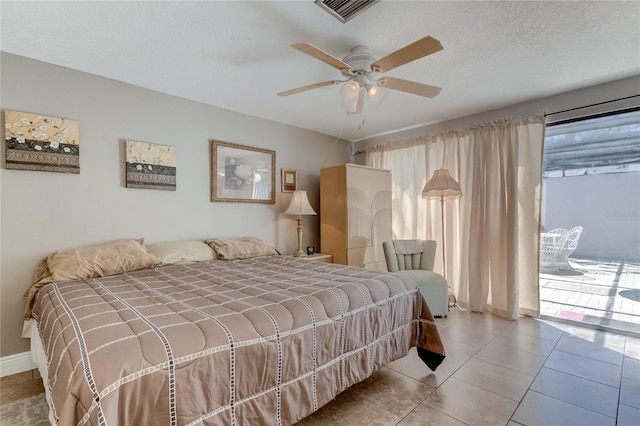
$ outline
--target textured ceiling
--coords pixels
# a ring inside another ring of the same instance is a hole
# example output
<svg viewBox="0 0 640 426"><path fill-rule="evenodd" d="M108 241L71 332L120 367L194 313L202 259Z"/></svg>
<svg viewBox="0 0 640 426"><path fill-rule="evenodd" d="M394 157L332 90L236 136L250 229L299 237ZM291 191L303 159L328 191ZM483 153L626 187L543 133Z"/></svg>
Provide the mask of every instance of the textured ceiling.
<svg viewBox="0 0 640 426"><path fill-rule="evenodd" d="M356 140L506 106L575 89L640 74L640 3L636 1L505 1L399 1L383 0L344 25L310 0L302 1L107 2L79 1L14 2L0 1L1 25L0 50L83 71L235 111L347 139ZM340 103L339 86L330 86L281 98L277 92L326 80L341 79L339 71L290 47L292 43L307 42L341 59L356 45L367 45L379 58L427 35L440 39L444 50L390 71L387 75L443 87L442 92L433 100L390 90L379 100L366 99L364 114L348 116Z"/></svg>

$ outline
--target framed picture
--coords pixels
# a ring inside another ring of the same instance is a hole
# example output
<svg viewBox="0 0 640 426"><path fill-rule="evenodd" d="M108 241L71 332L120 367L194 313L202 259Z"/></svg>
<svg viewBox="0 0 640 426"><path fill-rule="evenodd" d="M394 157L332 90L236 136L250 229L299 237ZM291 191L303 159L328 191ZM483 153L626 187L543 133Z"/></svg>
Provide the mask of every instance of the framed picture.
<svg viewBox="0 0 640 426"><path fill-rule="evenodd" d="M125 140L125 147L126 177L126 187L176 191L176 152L174 147L130 140Z"/></svg>
<svg viewBox="0 0 640 426"><path fill-rule="evenodd" d="M228 202L243 202L275 204L275 151L220 141L211 140L211 201Z"/></svg>
<svg viewBox="0 0 640 426"><path fill-rule="evenodd" d="M292 192L297 190L297 171L290 169L282 169L281 182L281 192Z"/></svg>
<svg viewBox="0 0 640 426"><path fill-rule="evenodd" d="M75 120L11 110L4 110L5 128L6 169L13 169L71 173L80 174L79 153L79 123Z"/></svg>

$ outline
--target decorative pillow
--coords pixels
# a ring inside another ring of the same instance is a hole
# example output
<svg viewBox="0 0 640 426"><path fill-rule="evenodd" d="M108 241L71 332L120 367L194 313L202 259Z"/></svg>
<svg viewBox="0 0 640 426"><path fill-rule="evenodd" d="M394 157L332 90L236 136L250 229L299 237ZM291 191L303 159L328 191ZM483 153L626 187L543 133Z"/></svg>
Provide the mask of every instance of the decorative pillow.
<svg viewBox="0 0 640 426"><path fill-rule="evenodd" d="M212 260L216 257L213 249L203 241L197 241L182 241L150 244L146 245L149 252L155 256L161 264L166 264L186 263L191 262Z"/></svg>
<svg viewBox="0 0 640 426"><path fill-rule="evenodd" d="M258 238L252 237L240 237L242 238L211 239L204 241L217 253L218 259L244 259L261 256L280 255L281 253Z"/></svg>
<svg viewBox="0 0 640 426"><path fill-rule="evenodd" d="M47 257L47 265L52 277L52 281L67 281L100 276L106 276L149 267L156 265L159 261L142 245L143 239L127 239L101 245L56 252Z"/></svg>

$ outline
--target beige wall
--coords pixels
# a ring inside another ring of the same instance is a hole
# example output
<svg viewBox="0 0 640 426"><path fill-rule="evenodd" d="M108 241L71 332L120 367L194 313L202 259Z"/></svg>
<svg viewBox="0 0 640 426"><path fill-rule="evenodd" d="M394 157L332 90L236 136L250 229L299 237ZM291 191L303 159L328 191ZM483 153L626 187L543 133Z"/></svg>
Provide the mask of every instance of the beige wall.
<svg viewBox="0 0 640 426"><path fill-rule="evenodd" d="M33 271L39 259L56 250L98 243L120 238L143 237L148 243L186 239L200 239L218 236L258 236L287 254L293 252L297 244L294 220L283 215L291 194L280 192L280 168L298 169L299 188L308 190L312 206L319 212L319 173L321 167L342 164L348 161L349 145L324 135L216 108L107 79L9 54L1 53L1 108L44 114L78 120L80 125L80 157L81 171L79 175L4 169L4 147L1 151L2 167L0 171L0 279L1 357L29 350L28 340L20 338L24 305L23 294L29 285ZM214 139L276 150L276 205L209 202L209 139ZM124 141L128 139L175 146L177 155L177 192L124 188ZM319 247L319 222L317 216L305 218L304 244Z"/></svg>

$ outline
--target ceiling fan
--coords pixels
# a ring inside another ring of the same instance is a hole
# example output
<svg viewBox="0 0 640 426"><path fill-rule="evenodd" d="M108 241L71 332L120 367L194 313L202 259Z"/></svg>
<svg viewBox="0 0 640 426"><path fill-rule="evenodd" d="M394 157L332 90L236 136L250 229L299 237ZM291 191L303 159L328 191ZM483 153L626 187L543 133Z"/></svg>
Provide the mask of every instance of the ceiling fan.
<svg viewBox="0 0 640 426"><path fill-rule="evenodd" d="M356 114L362 112L365 91L373 94L377 87L383 87L433 99L443 89L439 87L393 77L381 76L381 74L413 61L437 52L444 49L439 41L429 35L380 59L369 53L369 49L364 46L355 46L350 53L341 60L308 43L295 43L292 47L326 63L341 71L346 80L330 80L308 85L278 93L279 96L287 96L314 89L336 84L344 84L340 91L344 99L356 103L355 111L349 113Z"/></svg>

